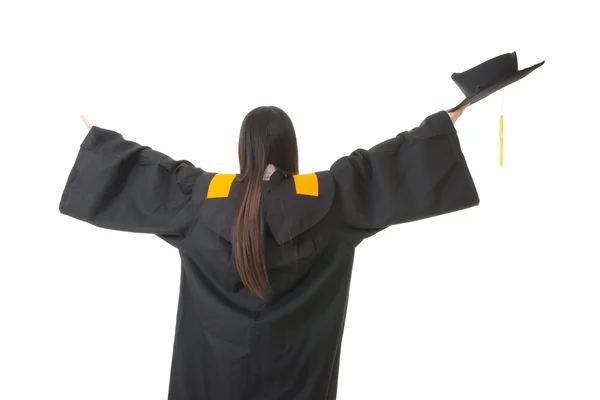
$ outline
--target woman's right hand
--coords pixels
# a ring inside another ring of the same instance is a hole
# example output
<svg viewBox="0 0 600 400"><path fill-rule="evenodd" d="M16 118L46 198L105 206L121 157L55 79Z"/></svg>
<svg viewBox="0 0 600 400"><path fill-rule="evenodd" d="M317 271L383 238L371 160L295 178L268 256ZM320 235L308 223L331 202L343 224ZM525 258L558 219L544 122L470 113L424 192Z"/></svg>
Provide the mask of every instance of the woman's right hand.
<svg viewBox="0 0 600 400"><path fill-rule="evenodd" d="M444 110L447 112L451 119L454 125L458 119L462 114L463 112L470 104L467 104L454 111L450 112L449 110Z"/></svg>

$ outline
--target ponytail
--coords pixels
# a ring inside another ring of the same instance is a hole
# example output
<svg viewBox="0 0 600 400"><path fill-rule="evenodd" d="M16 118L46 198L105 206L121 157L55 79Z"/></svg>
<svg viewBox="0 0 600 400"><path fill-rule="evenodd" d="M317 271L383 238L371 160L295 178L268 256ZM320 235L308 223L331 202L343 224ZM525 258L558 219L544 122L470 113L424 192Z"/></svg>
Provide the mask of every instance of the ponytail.
<svg viewBox="0 0 600 400"><path fill-rule="evenodd" d="M263 236L263 224L261 212L262 194L262 175L258 175L249 178L233 227L233 255L235 263L243 284L262 301L270 289L269 281L265 259Z"/></svg>

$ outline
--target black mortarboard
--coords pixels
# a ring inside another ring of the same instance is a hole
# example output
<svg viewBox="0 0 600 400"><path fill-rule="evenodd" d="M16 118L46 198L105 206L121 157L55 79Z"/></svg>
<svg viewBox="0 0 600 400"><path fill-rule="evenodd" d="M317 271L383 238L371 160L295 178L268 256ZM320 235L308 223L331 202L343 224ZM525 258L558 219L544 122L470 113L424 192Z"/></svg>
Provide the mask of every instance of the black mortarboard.
<svg viewBox="0 0 600 400"><path fill-rule="evenodd" d="M451 77L462 92L467 97L450 111L453 111L468 103L472 104L517 81L523 78L536 69L543 65L545 61L539 63L519 71L516 52L501 55L488 60L466 71L459 73L454 73Z"/></svg>

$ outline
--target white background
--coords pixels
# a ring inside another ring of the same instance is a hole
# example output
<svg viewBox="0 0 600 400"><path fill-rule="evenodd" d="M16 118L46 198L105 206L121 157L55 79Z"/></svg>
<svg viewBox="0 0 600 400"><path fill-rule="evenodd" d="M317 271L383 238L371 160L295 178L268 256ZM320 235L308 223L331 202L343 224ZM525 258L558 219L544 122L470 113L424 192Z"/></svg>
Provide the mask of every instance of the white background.
<svg viewBox="0 0 600 400"><path fill-rule="evenodd" d="M357 253L341 361L338 399L600 399L600 259L598 255L598 70L598 28L594 2L467 2L274 2L212 2L96 1L5 1L0 7L0 131L2 135L2 186L3 236L0 264L0 399L164 400L167 392L179 281L178 252L155 237L102 230L58 214L60 195L86 129L78 116L84 113L92 123L214 172L237 172L237 140L242 117L258 105L279 105L293 118L299 140L302 173L328 168L336 159L359 147L367 148L421 122L428 114L454 106L463 97L449 76L497 55L516 50L521 69L545 59L547 64L504 91L505 168L498 168L498 122L502 99L501 91L466 110L456 126L479 192L482 205L466 211L395 227L363 243Z"/></svg>

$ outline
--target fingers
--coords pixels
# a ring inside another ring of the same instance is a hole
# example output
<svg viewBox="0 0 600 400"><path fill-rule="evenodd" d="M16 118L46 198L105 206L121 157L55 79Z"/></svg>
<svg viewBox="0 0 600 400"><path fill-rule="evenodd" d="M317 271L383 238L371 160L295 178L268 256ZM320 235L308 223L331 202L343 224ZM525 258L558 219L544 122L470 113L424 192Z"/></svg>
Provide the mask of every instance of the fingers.
<svg viewBox="0 0 600 400"><path fill-rule="evenodd" d="M82 115L80 116L82 120L85 124L88 129L91 129L92 127L92 126L89 122L85 116Z"/></svg>

